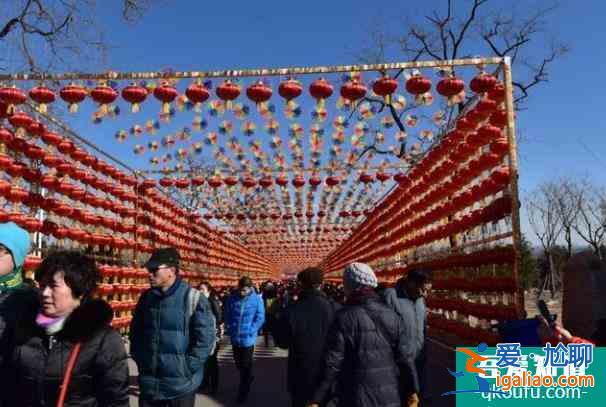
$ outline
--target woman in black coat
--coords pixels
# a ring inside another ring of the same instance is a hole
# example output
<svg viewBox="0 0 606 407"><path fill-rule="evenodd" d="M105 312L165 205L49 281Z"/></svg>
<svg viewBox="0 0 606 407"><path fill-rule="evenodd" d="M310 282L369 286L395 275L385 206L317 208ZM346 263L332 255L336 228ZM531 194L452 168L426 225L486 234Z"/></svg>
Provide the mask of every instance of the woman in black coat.
<svg viewBox="0 0 606 407"><path fill-rule="evenodd" d="M411 407L417 407L419 386L410 346L406 341L403 326L397 314L384 305L374 291L377 281L375 274L368 265L361 263L351 263L344 272L344 286L347 297L346 305L336 315L327 337L323 377L316 389L313 401L308 406L319 407L333 391L338 399L337 407L400 407L404 405Z"/></svg>
<svg viewBox="0 0 606 407"><path fill-rule="evenodd" d="M11 388L11 407L54 407L59 397L61 385L65 376L69 358L76 344L80 344L80 350L75 361L65 399L64 407L128 407L128 374L127 357L121 336L111 328L112 310L105 301L90 298L90 294L96 286L99 274L93 261L78 252L58 252L47 257L36 272L36 280L40 283L41 303L39 308L31 310L29 318L16 331L16 347L11 360L17 382Z"/></svg>

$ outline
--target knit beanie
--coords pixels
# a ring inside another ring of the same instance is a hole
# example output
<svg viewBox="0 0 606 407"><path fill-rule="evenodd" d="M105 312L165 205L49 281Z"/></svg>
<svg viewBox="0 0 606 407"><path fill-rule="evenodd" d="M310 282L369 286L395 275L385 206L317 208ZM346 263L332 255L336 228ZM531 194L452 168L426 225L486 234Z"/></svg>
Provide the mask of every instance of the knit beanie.
<svg viewBox="0 0 606 407"><path fill-rule="evenodd" d="M364 286L374 288L377 286L378 282L375 274L371 267L366 264L354 262L348 265L345 270L343 276L343 286L349 290L354 291Z"/></svg>
<svg viewBox="0 0 606 407"><path fill-rule="evenodd" d="M30 247L30 238L28 232L12 222L0 223L0 243L8 249L12 255L14 266L12 273L4 276L0 276L0 290L16 288L22 284L22 267Z"/></svg>

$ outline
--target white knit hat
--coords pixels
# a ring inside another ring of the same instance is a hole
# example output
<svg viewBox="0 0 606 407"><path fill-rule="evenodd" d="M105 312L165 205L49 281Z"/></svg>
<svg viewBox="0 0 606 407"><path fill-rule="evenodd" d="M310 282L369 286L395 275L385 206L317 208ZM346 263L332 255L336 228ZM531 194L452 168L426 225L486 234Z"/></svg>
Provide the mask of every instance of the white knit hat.
<svg viewBox="0 0 606 407"><path fill-rule="evenodd" d="M377 277L371 267L366 264L354 262L348 265L345 269L343 276L343 282L344 286L351 290L355 290L363 286L366 286L374 288L378 285Z"/></svg>

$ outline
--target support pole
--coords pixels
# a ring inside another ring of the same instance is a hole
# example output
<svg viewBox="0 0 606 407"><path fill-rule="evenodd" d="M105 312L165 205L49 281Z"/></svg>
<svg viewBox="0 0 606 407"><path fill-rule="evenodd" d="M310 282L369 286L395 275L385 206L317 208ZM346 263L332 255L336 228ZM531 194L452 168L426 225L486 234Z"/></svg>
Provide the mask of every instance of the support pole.
<svg viewBox="0 0 606 407"><path fill-rule="evenodd" d="M515 254L515 258L513 266L513 275L518 289L515 304L518 317L521 318L524 316L524 293L520 278L521 254L521 236L520 217L519 213L520 205L518 187L519 174L518 169L517 148L515 130L515 108L513 98L513 88L510 57L505 57L503 62L504 84L506 95L507 127L507 134L509 146L510 191L510 195L512 200L512 220L513 246Z"/></svg>

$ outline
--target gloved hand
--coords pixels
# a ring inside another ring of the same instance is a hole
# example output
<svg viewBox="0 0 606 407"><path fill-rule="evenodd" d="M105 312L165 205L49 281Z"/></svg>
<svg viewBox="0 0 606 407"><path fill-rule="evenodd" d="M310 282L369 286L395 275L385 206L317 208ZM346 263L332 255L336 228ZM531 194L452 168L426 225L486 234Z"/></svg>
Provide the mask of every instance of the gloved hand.
<svg viewBox="0 0 606 407"><path fill-rule="evenodd" d="M417 407L419 402L419 398L417 394L416 393L412 393L412 394L408 396L407 403L407 407Z"/></svg>

